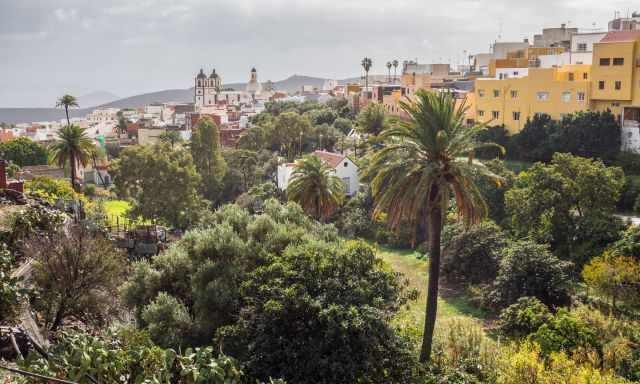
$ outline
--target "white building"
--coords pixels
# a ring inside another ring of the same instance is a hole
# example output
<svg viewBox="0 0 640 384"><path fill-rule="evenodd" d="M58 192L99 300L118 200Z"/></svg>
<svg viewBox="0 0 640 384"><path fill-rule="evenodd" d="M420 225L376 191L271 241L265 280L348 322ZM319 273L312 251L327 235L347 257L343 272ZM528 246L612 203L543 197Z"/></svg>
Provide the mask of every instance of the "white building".
<svg viewBox="0 0 640 384"><path fill-rule="evenodd" d="M335 173L345 184L345 192L347 196L352 196L358 192L360 187L358 173L358 167L346 156L342 154L323 151L316 151L312 154L318 157L326 164L333 168ZM282 190L286 190L291 177L295 169L295 164L291 163L287 163L278 166L277 173L277 185Z"/></svg>
<svg viewBox="0 0 640 384"><path fill-rule="evenodd" d="M99 122L112 121L116 121L118 117L117 116L119 109L115 108L107 108L103 109L96 109L89 113L86 117L90 122Z"/></svg>
<svg viewBox="0 0 640 384"><path fill-rule="evenodd" d="M517 78L524 77L528 76L528 72L529 68L497 68L496 71L496 79Z"/></svg>

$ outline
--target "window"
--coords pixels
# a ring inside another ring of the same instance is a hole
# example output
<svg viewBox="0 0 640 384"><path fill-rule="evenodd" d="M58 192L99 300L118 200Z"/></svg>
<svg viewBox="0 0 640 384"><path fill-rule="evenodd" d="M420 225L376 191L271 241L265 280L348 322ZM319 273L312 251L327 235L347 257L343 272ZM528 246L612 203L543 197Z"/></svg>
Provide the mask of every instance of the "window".
<svg viewBox="0 0 640 384"><path fill-rule="evenodd" d="M344 166L343 164L344 167L348 167L348 162L344 162Z"/></svg>
<svg viewBox="0 0 640 384"><path fill-rule="evenodd" d="M513 120L515 121L519 121L520 119L520 112L518 111L514 111L513 113L512 111Z"/></svg>
<svg viewBox="0 0 640 384"><path fill-rule="evenodd" d="M575 73L571 72L569 73L568 74L568 80L570 81L574 81L574 74Z"/></svg>
<svg viewBox="0 0 640 384"><path fill-rule="evenodd" d="M621 90L622 85L621 81L615 81L615 90Z"/></svg>
<svg viewBox="0 0 640 384"><path fill-rule="evenodd" d="M605 88L605 81L599 81L598 84L598 89L600 90L604 90Z"/></svg>
<svg viewBox="0 0 640 384"><path fill-rule="evenodd" d="M566 103L570 102L571 100L571 92L567 91L564 91L561 96L561 100Z"/></svg>
<svg viewBox="0 0 640 384"><path fill-rule="evenodd" d="M620 105L620 103L618 102L612 102L611 105L613 107L619 107Z"/></svg>
<svg viewBox="0 0 640 384"><path fill-rule="evenodd" d="M518 96L518 90L511 90L511 98L517 98Z"/></svg>
<svg viewBox="0 0 640 384"><path fill-rule="evenodd" d="M546 92L542 91L544 92L537 92L537 100L540 101L547 101L549 98L549 92Z"/></svg>
<svg viewBox="0 0 640 384"><path fill-rule="evenodd" d="M588 78L588 73L584 72L586 73L583 73L583 80L587 80Z"/></svg>
<svg viewBox="0 0 640 384"><path fill-rule="evenodd" d="M585 93L583 92L577 92L577 93L576 97L577 101L584 101L585 99Z"/></svg>
<svg viewBox="0 0 640 384"><path fill-rule="evenodd" d="M610 58L600 58L600 65L603 66L609 66L610 64Z"/></svg>
<svg viewBox="0 0 640 384"><path fill-rule="evenodd" d="M518 76L519 74L519 72L518 71L514 71L513 74L514 76Z"/></svg>
<svg viewBox="0 0 640 384"><path fill-rule="evenodd" d="M483 110L479 110L478 112L478 116L481 117L485 116L484 115L484 111Z"/></svg>
<svg viewBox="0 0 640 384"><path fill-rule="evenodd" d="M499 111L492 111L492 118L495 119L499 119L500 113Z"/></svg>
<svg viewBox="0 0 640 384"><path fill-rule="evenodd" d="M478 91L479 97L484 97L485 95L485 90L483 89L479 89Z"/></svg>
<svg viewBox="0 0 640 384"><path fill-rule="evenodd" d="M345 192L346 194L350 194L350 177L343 177L342 180L345 186Z"/></svg>
<svg viewBox="0 0 640 384"><path fill-rule="evenodd" d="M493 92L493 96L497 98L498 97L500 96L500 90L496 89L494 89Z"/></svg>
<svg viewBox="0 0 640 384"><path fill-rule="evenodd" d="M580 52L586 52L587 50L587 44L585 43L578 43L577 47L577 51Z"/></svg>
<svg viewBox="0 0 640 384"><path fill-rule="evenodd" d="M613 58L613 65L616 66L620 66L624 65L624 58Z"/></svg>

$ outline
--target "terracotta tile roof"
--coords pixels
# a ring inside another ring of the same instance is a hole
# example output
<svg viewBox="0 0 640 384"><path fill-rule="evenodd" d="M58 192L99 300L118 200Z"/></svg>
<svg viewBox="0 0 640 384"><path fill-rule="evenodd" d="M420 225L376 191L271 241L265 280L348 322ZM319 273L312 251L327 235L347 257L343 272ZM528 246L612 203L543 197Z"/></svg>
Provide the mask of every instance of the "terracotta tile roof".
<svg viewBox="0 0 640 384"><path fill-rule="evenodd" d="M333 153L325 151L320 151L318 150L313 152L314 155L318 157L324 162L331 166L332 168L336 168L346 157L345 155L337 153Z"/></svg>
<svg viewBox="0 0 640 384"><path fill-rule="evenodd" d="M600 43L621 42L631 42L640 39L640 31L613 31L607 33L600 41Z"/></svg>

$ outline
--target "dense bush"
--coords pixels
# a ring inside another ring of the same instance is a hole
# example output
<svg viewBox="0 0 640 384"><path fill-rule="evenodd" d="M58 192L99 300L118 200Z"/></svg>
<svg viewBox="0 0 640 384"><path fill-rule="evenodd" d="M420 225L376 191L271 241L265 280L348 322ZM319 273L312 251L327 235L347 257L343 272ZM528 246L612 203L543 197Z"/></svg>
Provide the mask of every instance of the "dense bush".
<svg viewBox="0 0 640 384"><path fill-rule="evenodd" d="M559 352L563 351L569 353L579 348L589 348L597 350L600 346L597 339L597 333L596 329L585 322L579 319L562 307L549 321L542 324L534 333L530 335L530 339L540 345L542 353L548 355L552 352Z"/></svg>
<svg viewBox="0 0 640 384"><path fill-rule="evenodd" d="M552 316L547 306L534 297L521 297L513 304L504 309L500 314L500 330L503 335L515 338L521 338L537 331L540 326L549 322Z"/></svg>
<svg viewBox="0 0 640 384"><path fill-rule="evenodd" d="M502 178L498 184L496 181L485 176L474 175L475 184L478 188L487 204L489 218L501 225L507 217L505 205L505 195L508 190L512 188L516 177L514 172L508 169L503 161L496 159L485 162L485 166L493 173Z"/></svg>
<svg viewBox="0 0 640 384"><path fill-rule="evenodd" d="M453 237L443 251L441 263L441 272L443 277L448 280L470 284L486 283L495 279L503 249L506 245L506 237L495 223L487 221L471 228Z"/></svg>
<svg viewBox="0 0 640 384"><path fill-rule="evenodd" d="M549 251L547 246L538 244L528 240L511 242L504 251L499 267L497 276L487 296L487 304L496 307L506 307L514 303L521 297L529 296L535 297L548 306L567 304L569 300L570 279L567 274L571 267L571 263L560 260Z"/></svg>
<svg viewBox="0 0 640 384"><path fill-rule="evenodd" d="M63 179L56 179L45 177L36 177L32 180L25 183L25 190L38 196L41 197L54 204L60 199L67 200L72 200L78 198L78 196L73 189L67 180Z"/></svg>
<svg viewBox="0 0 640 384"><path fill-rule="evenodd" d="M630 211L640 212L636 209L635 205L640 197L640 177L634 176L626 176L624 184L620 194L620 197L616 205L617 209L624 212L632 212ZM625 169L625 174L627 172Z"/></svg>
<svg viewBox="0 0 640 384"><path fill-rule="evenodd" d="M223 206L205 219L166 251L147 262L137 263L130 279L123 290L125 301L155 342L165 346L185 347L211 344L214 334L225 353L241 359L248 373L263 380L273 377L282 377L297 383L351 383L361 379L371 383L406 382L412 373L415 362L411 347L390 325L391 318L408 297L404 291L405 283L398 275L387 270L368 245L361 242L342 242L333 225L322 225L309 219L296 204L283 205L272 199L264 203L262 215L252 215L235 205Z"/></svg>
<svg viewBox="0 0 640 384"><path fill-rule="evenodd" d="M46 148L25 136L22 136L0 144L0 153L3 153L3 158L12 162L21 167L36 165L46 165L48 160L48 156Z"/></svg>
<svg viewBox="0 0 640 384"><path fill-rule="evenodd" d="M372 249L362 242L350 242L340 245L314 241L288 247L279 259L255 270L243 285L242 298L244 305L236 324L218 331L225 349L245 363L248 372L256 377L281 376L294 383L352 383L360 380L373 383L402 382L409 378L412 358L407 345L389 326L388 322L406 298L402 294L402 283L395 274L383 272L381 263L375 256Z"/></svg>

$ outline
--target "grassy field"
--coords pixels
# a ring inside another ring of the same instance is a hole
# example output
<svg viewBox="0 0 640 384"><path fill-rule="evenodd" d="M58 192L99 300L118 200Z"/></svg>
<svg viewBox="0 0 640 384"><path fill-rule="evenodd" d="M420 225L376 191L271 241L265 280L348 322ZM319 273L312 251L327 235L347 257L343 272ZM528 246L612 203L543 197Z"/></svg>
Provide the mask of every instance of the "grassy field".
<svg viewBox="0 0 640 384"><path fill-rule="evenodd" d="M424 324L428 270L428 260L416 258L418 254L410 250L397 250L377 245L378 255L396 271L402 273L409 280L409 289L416 289L419 295L417 300L410 303L399 315L399 319L406 327L416 327L416 331L422 332ZM487 319L487 314L471 305L469 301L464 295L441 284L438 306L438 316L437 321L454 317L464 317L483 322Z"/></svg>
<svg viewBox="0 0 640 384"><path fill-rule="evenodd" d="M130 209L130 202L123 200L108 200L103 203L104 208L107 216L107 221L109 225L114 226L118 223L122 226L126 220L128 222L131 220L126 216L126 212Z"/></svg>

